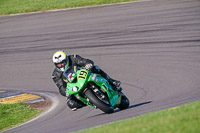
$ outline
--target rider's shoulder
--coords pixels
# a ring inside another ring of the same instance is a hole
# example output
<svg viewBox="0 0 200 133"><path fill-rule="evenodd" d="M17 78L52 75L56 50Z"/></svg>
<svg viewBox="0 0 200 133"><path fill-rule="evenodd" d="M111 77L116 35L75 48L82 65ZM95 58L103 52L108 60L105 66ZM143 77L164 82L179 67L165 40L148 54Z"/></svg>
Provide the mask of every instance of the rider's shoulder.
<svg viewBox="0 0 200 133"><path fill-rule="evenodd" d="M63 72L57 68L56 67L53 71L52 76L52 78L60 78Z"/></svg>
<svg viewBox="0 0 200 133"><path fill-rule="evenodd" d="M77 58L81 57L81 56L77 54L74 54L72 55L67 56L70 58Z"/></svg>
<svg viewBox="0 0 200 133"><path fill-rule="evenodd" d="M62 73L62 71L60 69L56 68L53 70L53 75L56 75Z"/></svg>

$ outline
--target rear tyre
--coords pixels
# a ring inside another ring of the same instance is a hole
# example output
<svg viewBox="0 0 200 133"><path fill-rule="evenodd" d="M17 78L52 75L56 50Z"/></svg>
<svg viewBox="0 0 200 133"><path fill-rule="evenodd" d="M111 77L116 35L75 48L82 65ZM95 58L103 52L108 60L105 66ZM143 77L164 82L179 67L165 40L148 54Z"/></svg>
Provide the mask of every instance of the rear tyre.
<svg viewBox="0 0 200 133"><path fill-rule="evenodd" d="M104 112L110 114L108 113L113 113L114 111L115 110L111 107L110 107L100 100L94 93L91 89L88 89L85 93L86 96L90 101L92 103L98 108Z"/></svg>
<svg viewBox="0 0 200 133"><path fill-rule="evenodd" d="M119 106L117 107L121 110L123 110L128 108L129 106L129 101L127 97L121 92L122 93L121 98L121 102Z"/></svg>

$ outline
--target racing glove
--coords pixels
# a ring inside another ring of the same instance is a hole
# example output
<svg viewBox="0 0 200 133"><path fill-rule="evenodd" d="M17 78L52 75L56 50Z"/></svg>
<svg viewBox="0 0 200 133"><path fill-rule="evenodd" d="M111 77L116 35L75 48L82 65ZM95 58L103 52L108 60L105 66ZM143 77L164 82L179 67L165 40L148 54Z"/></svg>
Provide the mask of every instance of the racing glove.
<svg viewBox="0 0 200 133"><path fill-rule="evenodd" d="M87 70L91 70L93 68L93 64L89 63L91 64L86 64L85 69Z"/></svg>

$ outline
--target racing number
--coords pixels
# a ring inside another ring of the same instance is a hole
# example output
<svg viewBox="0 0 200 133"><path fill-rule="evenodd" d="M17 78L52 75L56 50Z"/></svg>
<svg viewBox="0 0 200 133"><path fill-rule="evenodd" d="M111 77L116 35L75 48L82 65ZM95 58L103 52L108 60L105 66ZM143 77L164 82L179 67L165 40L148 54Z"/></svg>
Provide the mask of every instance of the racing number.
<svg viewBox="0 0 200 133"><path fill-rule="evenodd" d="M81 78L86 79L86 77L88 73L84 71L81 71L78 78Z"/></svg>

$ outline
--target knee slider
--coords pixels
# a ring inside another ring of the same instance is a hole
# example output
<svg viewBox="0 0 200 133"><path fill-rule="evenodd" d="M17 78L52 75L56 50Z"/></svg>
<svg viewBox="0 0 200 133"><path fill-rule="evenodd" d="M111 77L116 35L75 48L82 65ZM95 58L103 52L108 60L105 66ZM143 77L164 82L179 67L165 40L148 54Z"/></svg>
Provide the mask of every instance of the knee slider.
<svg viewBox="0 0 200 133"><path fill-rule="evenodd" d="M69 99L68 98L67 103L68 107L71 109L76 108L74 101L73 101Z"/></svg>

